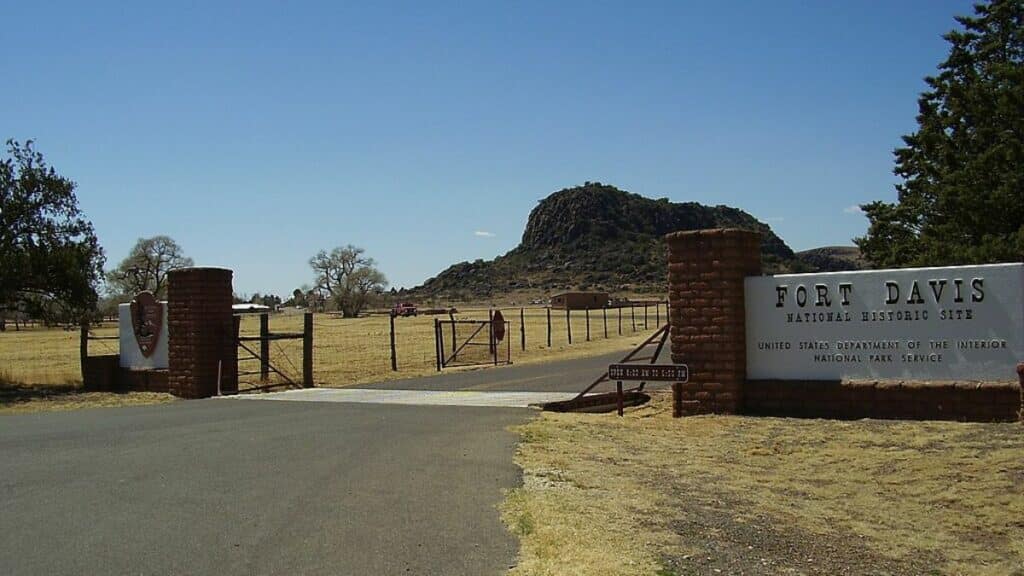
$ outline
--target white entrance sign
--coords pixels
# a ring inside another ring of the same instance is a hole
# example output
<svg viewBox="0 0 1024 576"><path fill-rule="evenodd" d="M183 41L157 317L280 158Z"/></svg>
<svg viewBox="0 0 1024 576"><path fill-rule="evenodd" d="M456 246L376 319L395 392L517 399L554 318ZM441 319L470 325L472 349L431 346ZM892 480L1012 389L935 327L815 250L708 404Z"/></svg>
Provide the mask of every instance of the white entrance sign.
<svg viewBox="0 0 1024 576"><path fill-rule="evenodd" d="M780 379L791 380L888 378L934 380L1014 380L1016 363L1024 361L1024 264L997 264L991 265L766 276L745 278L747 377L751 379Z"/></svg>
<svg viewBox="0 0 1024 576"><path fill-rule="evenodd" d="M118 305L119 319L119 367L135 370L167 369L169 364L168 349L168 330L166 324L160 328L152 353L147 357L141 349L133 328L131 305L126 303ZM167 302L158 302L163 309L162 318L167 319Z"/></svg>

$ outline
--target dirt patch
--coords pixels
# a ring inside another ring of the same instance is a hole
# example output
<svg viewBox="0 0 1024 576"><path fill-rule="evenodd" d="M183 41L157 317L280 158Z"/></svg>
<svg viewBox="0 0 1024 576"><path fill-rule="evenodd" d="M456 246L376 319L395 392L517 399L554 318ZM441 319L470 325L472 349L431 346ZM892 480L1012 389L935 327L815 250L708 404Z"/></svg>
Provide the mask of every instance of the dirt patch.
<svg viewBox="0 0 1024 576"><path fill-rule="evenodd" d="M750 509L750 504L736 500L716 500L700 503L689 488L674 486L672 497L679 502L679 517L668 522L668 528L681 539L696 547L697 551L686 554L665 554L661 560L665 571L681 575L718 573L735 575L772 573L777 574L838 575L849 574L902 575L910 576L930 573L934 567L944 564L945 560L936 554L926 554L897 561L874 552L862 542L863 537L840 530L825 535L808 533L766 514L741 515L736 512Z"/></svg>

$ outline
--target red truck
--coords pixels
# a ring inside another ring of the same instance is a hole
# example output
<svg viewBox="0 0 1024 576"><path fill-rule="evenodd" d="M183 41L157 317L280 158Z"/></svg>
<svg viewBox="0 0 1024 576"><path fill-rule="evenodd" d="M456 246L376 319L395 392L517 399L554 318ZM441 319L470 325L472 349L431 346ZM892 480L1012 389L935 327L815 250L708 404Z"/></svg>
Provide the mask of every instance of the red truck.
<svg viewBox="0 0 1024 576"><path fill-rule="evenodd" d="M415 316L417 315L417 309L416 304L405 302L394 305L391 312L392 316L400 316L404 317Z"/></svg>

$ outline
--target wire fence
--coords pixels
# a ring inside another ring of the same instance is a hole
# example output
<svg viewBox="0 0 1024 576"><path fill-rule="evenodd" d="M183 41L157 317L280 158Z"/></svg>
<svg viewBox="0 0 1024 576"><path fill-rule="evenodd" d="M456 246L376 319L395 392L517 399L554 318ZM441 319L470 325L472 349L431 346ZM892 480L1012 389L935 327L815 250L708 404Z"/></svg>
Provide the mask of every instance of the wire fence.
<svg viewBox="0 0 1024 576"><path fill-rule="evenodd" d="M394 332L389 314L372 314L357 318L344 318L337 314L319 313L313 316L313 372L316 385L336 386L423 375L437 371L434 319L487 321L492 311L499 310L508 323L501 348L511 350L511 361L582 354L593 347L612 346L618 338L631 343L639 336L645 336L668 321L668 305L663 301L630 306L568 311L543 307L470 308L449 314L394 318ZM63 384L81 381L78 331L38 327L0 334L0 378L8 381L38 384ZM273 383L302 382L303 340L274 340L269 343L269 362L274 368L265 381L261 376L259 359L241 347L238 354L241 389L254 388ZM294 333L303 331L303 313L288 311L269 315L270 333ZM241 315L238 334L243 337L260 336L260 315ZM89 354L115 354L119 351L116 338L95 342ZM114 321L90 328L94 335L117 337L118 327ZM259 342L246 342L249 348L258 350Z"/></svg>

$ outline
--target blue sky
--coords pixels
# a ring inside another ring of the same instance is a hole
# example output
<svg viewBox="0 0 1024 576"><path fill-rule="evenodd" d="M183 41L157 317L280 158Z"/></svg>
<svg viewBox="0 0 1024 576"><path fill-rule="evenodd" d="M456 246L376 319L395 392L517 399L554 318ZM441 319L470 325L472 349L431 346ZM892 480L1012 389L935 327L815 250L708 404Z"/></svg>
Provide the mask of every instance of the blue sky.
<svg viewBox="0 0 1024 576"><path fill-rule="evenodd" d="M395 286L414 286L456 261L495 257L517 245L530 210L551 192L591 180L655 198L737 206L768 222L793 249L849 243L868 223L850 206L876 199L894 200L892 150L915 126L916 98L948 50L940 35L955 26L953 15L970 13L970 1L732 2L628 2L204 3L4 2L0 41L0 138L32 139L60 173L77 181L80 204L93 223L113 267L139 237L168 233L200 264L234 268L236 292L286 293L313 279L307 261L317 250L351 243L366 248Z"/></svg>

